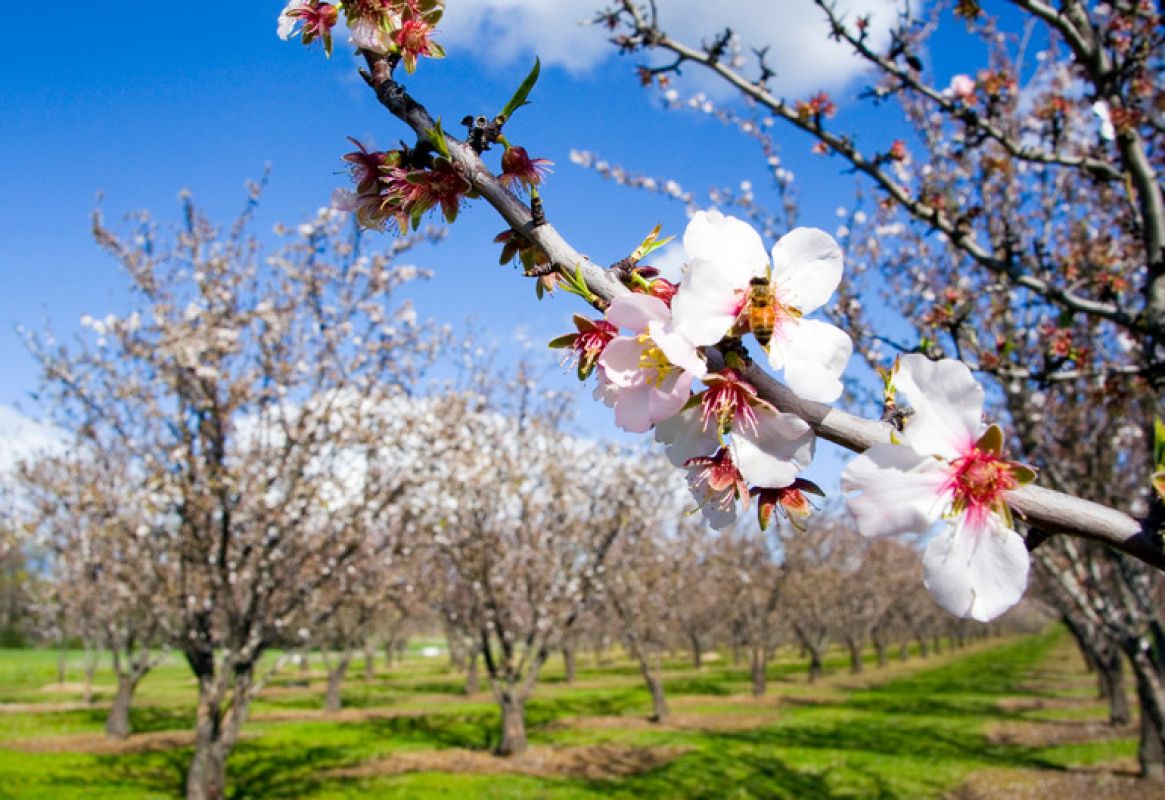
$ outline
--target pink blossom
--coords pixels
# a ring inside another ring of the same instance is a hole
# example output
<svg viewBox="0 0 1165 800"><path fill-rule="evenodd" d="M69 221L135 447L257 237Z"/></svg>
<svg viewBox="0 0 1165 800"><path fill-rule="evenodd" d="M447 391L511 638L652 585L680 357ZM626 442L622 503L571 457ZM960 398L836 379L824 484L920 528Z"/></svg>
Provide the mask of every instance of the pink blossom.
<svg viewBox="0 0 1165 800"><path fill-rule="evenodd" d="M646 432L656 423L674 416L688 400L692 379L704 377L706 367L696 348L668 328L671 316L668 307L657 298L640 294L631 294L617 297L607 310L606 320L619 328L630 329L634 334L616 337L607 344L600 358L600 396L615 408L616 424L630 432Z"/></svg>
<svg viewBox="0 0 1165 800"><path fill-rule="evenodd" d="M957 74L951 80L948 89L949 93L964 103L969 103L974 100L976 91L976 84L975 80L965 74Z"/></svg>
<svg viewBox="0 0 1165 800"><path fill-rule="evenodd" d="M710 456L715 450L727 447L743 480L754 486L777 489L794 484L798 474L812 462L815 438L810 426L795 415L778 412L757 397L755 388L743 380L735 369L727 369L702 379L708 388L699 394L687 409L657 426L656 439L664 444L667 457L677 466L686 465L694 458Z"/></svg>

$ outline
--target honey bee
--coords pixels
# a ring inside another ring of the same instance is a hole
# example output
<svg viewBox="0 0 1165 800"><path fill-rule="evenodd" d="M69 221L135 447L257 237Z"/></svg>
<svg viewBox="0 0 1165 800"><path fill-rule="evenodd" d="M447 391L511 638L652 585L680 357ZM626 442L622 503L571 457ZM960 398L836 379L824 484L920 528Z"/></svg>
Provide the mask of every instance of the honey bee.
<svg viewBox="0 0 1165 800"><path fill-rule="evenodd" d="M754 276L750 281L748 308L748 318L749 328L762 348L767 349L775 329L777 310L774 294L769 276Z"/></svg>

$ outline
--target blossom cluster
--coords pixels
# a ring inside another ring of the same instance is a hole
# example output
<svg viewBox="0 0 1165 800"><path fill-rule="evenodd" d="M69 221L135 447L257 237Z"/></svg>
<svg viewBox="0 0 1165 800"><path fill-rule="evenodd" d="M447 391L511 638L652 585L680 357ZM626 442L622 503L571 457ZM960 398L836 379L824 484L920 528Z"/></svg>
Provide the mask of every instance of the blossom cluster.
<svg viewBox="0 0 1165 800"><path fill-rule="evenodd" d="M322 42L326 53L330 56L333 48L332 29L339 23L339 11L343 11L352 44L366 52L396 55L409 73L414 72L419 57L442 58L445 50L430 37L444 10L444 0L352 0L342 3L330 3L317 0L291 0L279 16L278 35L285 40L298 34L305 45L310 45L318 39Z"/></svg>
<svg viewBox="0 0 1165 800"><path fill-rule="evenodd" d="M597 374L596 396L614 409L616 425L631 432L653 431L672 464L688 470L688 485L706 521L714 528L728 527L755 498L762 528L768 526L776 509L791 519L810 513L807 494L821 491L799 475L813 458L815 437L807 422L764 401L745 377L742 337L750 333L793 390L807 400L836 401L852 346L845 332L809 315L829 301L843 276L842 252L831 236L820 230L800 227L784 235L767 254L759 235L744 221L713 211L695 213L682 239L686 257L682 280L675 286L647 266L623 271L632 293L613 299L602 320L575 316L577 332L555 339L550 346L570 350L581 379ZM857 528L866 536L930 535L924 558L926 585L939 604L953 614L986 622L1018 602L1026 586L1029 562L1024 541L1015 531L1007 501L1009 493L1035 478L1032 469L1004 458L1002 431L981 424L984 393L964 363L914 354L901 357L885 378L888 408L900 393L910 406L897 433L853 459L841 478ZM711 371L704 349L718 344L728 366Z"/></svg>
<svg viewBox="0 0 1165 800"><path fill-rule="evenodd" d="M753 333L773 369L782 369L789 386L806 398L830 402L842 393L840 378L853 348L846 333L809 315L827 302L842 277L842 251L825 232L801 227L790 232L767 253L760 235L744 221L713 211L695 213L682 238L686 259L683 278L676 286L646 266L627 270L627 283L634 291L613 300L601 321L576 317L577 333L555 339L551 346L571 349L582 377L598 374L597 397L613 408L617 425L630 432L654 431L672 464L687 469L689 486L706 520L715 528L727 527L756 497L761 524L769 523L774 509L802 516L810 508L803 492L821 492L798 474L811 463L816 439L807 422L766 402L743 376L743 356L734 351L726 366L712 372L701 349Z"/></svg>
<svg viewBox="0 0 1165 800"><path fill-rule="evenodd" d="M391 220L402 234L418 227L424 214L439 206L445 220L450 223L458 216L462 199L472 194L472 186L448 159L408 148L386 151L370 151L360 142L352 140L358 149L343 156L355 186L355 190L337 189L332 195L332 206L338 210L354 212L358 222L363 228L383 230Z"/></svg>
<svg viewBox="0 0 1165 800"><path fill-rule="evenodd" d="M595 396L613 409L617 425L630 432L653 432L672 464L688 471L688 486L708 524L720 530L755 501L761 526L767 528L774 512L804 517L811 507L805 493L822 493L800 475L814 457L815 435L805 419L773 406L748 380L750 359L743 338L751 335L771 368L781 372L790 389L804 399L828 404L842 395L841 377L853 352L848 334L812 314L831 299L843 276L843 252L831 235L815 228L795 228L768 249L750 224L716 211L695 211L682 239L686 258L682 279L674 284L638 261L655 247L655 233L613 271L631 291L610 301L601 320L575 316L576 331L550 343L571 353L581 379L597 374ZM964 364L917 355L901 358L887 382L888 404L900 390L915 406L889 441L866 450L847 467L841 483L861 533L870 536L911 533L926 537L941 519L945 526L930 539L925 555L926 583L940 605L955 614L987 621L1013 605L1025 590L1028 567L1026 547L1011 523L1007 495L1035 477L1032 470L1003 458L1003 435L996 426L981 430L983 392ZM439 129L438 139L383 152L359 148L345 156L356 189L335 192L334 207L354 212L362 227L384 229L391 220L402 233L418 226L422 216L438 206L449 223L476 190L450 157ZM369 0L333 5L315 0L291 0L280 19L279 35L332 46L331 32L342 9L354 44L368 52L396 55L411 73L418 57L444 55L428 36L444 9L442 0ZM499 142L505 147L499 181L508 188L529 193L535 226L542 223L538 188L551 165L501 137L501 127L537 78L538 66L474 148L478 153ZM580 278L556 273L535 243L514 230L500 235L503 262L518 257L543 290L564 282L568 290L597 302ZM945 96L965 106L1010 89L989 74L976 80L957 75ZM836 109L826 94L797 105L801 118L831 116ZM909 158L897 140L887 159L904 164Z"/></svg>

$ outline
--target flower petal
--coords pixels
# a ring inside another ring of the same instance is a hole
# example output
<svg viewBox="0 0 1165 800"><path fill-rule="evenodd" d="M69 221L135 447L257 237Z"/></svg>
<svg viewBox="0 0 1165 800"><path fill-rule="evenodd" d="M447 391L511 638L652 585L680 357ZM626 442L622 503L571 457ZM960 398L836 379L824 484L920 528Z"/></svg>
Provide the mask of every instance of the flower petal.
<svg viewBox="0 0 1165 800"><path fill-rule="evenodd" d="M639 293L634 293L619 296L613 299L605 315L607 321L621 328L626 328L638 333L643 332L651 321L666 321L671 317L666 304L652 296Z"/></svg>
<svg viewBox="0 0 1165 800"><path fill-rule="evenodd" d="M651 396L652 388L645 384L628 388L624 388L619 391L614 404L616 425L626 431L633 433L643 433L649 430L653 423L651 416Z"/></svg>
<svg viewBox="0 0 1165 800"><path fill-rule="evenodd" d="M650 418L652 424L675 416L683 407L689 398L692 379L692 375L681 370L676 370L667 375L659 387L651 386L648 396Z"/></svg>
<svg viewBox="0 0 1165 800"><path fill-rule="evenodd" d="M748 277L742 282L733 280L732 276L723 270L721 262L701 259L689 262L687 271L671 304L672 324L675 330L693 344L699 346L715 344L728 332L741 308L748 285Z"/></svg>
<svg viewBox="0 0 1165 800"><path fill-rule="evenodd" d="M746 286L752 276L764 274L769 264L768 256L760 235L749 224L738 218L727 216L716 210L695 213L684 231L683 242L684 249L689 261L704 260L716 263L725 281L738 286Z"/></svg>
<svg viewBox="0 0 1165 800"><path fill-rule="evenodd" d="M815 444L815 436L807 423L795 415L758 408L756 434L734 421L732 432L731 449L733 460L746 483L765 488L780 488L792 484L798 473L811 463Z"/></svg>
<svg viewBox="0 0 1165 800"><path fill-rule="evenodd" d="M977 525L965 516L953 521L929 543L924 554L924 582L939 605L949 612L960 617L970 617L982 622L990 621L1005 612L1021 598L1026 587L1029 565L1029 556L1023 539L997 515L988 513Z"/></svg>
<svg viewBox="0 0 1165 800"><path fill-rule="evenodd" d="M728 508L723 508L711 501L705 501L699 508L706 523L715 530L722 530L736 522L736 509L735 504ZM693 493L699 503L703 499L694 492Z"/></svg>
<svg viewBox="0 0 1165 800"><path fill-rule="evenodd" d="M907 421L903 437L917 452L953 459L964 455L977 441L982 425L981 418L985 394L964 363L951 359L933 361L920 354L909 354L901 358L893 384L903 393L907 402L898 405L908 405L915 411Z"/></svg>
<svg viewBox="0 0 1165 800"><path fill-rule="evenodd" d="M772 278L778 298L783 305L791 305L806 315L825 304L839 285L843 269L843 256L840 248L831 235L819 229L800 227L791 231L781 238L772 249L773 274Z"/></svg>
<svg viewBox="0 0 1165 800"><path fill-rule="evenodd" d="M376 20L369 18L363 17L354 21L349 21L348 26L350 37L350 42L361 49L375 53L387 53L392 49L393 43L389 32L382 29Z"/></svg>
<svg viewBox="0 0 1165 800"><path fill-rule="evenodd" d="M641 358L645 349L645 345L633 337L621 336L611 340L604 349L599 361L608 380L617 387L627 387L642 382Z"/></svg>
<svg viewBox="0 0 1165 800"><path fill-rule="evenodd" d="M706 365L695 346L675 330L673 325L653 321L648 324L649 335L671 363L685 370L695 378L702 379L707 373Z"/></svg>
<svg viewBox="0 0 1165 800"><path fill-rule="evenodd" d="M618 397L619 387L615 386L606 376L605 369L600 368L597 373L599 377L598 382L593 392L594 399L599 400L609 407L613 407Z"/></svg>
<svg viewBox="0 0 1165 800"><path fill-rule="evenodd" d="M712 455L719 446L719 440L713 425L704 427L700 407L694 406L658 423L655 430L655 440L665 444L665 455L674 466L682 467L686 461L692 458Z"/></svg>
<svg viewBox="0 0 1165 800"><path fill-rule="evenodd" d="M884 443L875 445L853 459L841 473L841 488L843 492L861 491L860 495L847 499L847 505L863 535L870 537L926 532L941 515L950 502L944 489L948 479L948 467L935 459L920 455L907 446Z"/></svg>
<svg viewBox="0 0 1165 800"><path fill-rule="evenodd" d="M774 359L772 354L777 353L777 361L783 360L785 381L792 390L804 399L822 402L832 402L840 396L843 387L840 378L852 354L852 342L846 333L829 323L811 319L803 319L789 326L787 335L781 341L775 340L770 346L770 366Z"/></svg>

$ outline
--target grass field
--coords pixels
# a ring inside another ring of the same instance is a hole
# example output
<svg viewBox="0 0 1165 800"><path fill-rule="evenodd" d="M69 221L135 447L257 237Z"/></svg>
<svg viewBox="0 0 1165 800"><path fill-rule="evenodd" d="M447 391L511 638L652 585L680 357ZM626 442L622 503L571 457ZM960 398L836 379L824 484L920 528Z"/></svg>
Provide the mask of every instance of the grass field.
<svg viewBox="0 0 1165 800"><path fill-rule="evenodd" d="M255 705L227 770L234 798L617 798L808 798L1041 797L1023 792L1064 782L1082 795L1139 797L1144 788L1118 773L1135 767L1134 730L1111 731L1103 723L1105 712L1066 635L1051 633L984 643L849 676L838 652L825 679L811 687L793 653L771 665L768 697L749 697L746 670L718 660L698 672L679 660L669 665L666 682L673 719L662 727L645 722L651 703L631 663L615 660L599 668L580 668L574 685L565 685L559 665L553 662L528 709L531 750L517 761L502 761L489 755L499 718L488 693L465 697L462 677L447 671L442 658L424 659L414 648L403 665L365 682L356 663L344 694L345 711L331 717L322 714L322 674L304 688L297 669L273 683ZM80 703L80 656L73 657L65 685L56 685L56 655L50 651L0 651L0 796L44 799L165 798L180 796L192 725L193 683L182 661L175 656L146 679L137 696L131 739L118 745L105 740L101 730L113 680L108 672L98 673L98 700L92 708ZM1058 800L1074 796L1064 787L1054 791Z"/></svg>

